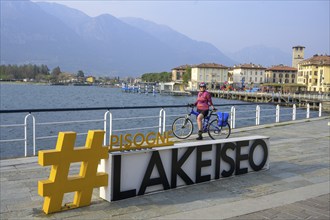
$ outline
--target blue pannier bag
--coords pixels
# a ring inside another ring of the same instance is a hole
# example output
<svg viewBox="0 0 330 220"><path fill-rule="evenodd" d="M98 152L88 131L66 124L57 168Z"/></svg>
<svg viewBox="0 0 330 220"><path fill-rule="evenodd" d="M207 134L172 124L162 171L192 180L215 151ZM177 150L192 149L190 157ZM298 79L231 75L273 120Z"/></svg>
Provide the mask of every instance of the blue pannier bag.
<svg viewBox="0 0 330 220"><path fill-rule="evenodd" d="M219 112L217 113L218 117L218 126L225 126L229 123L228 122L229 113L223 112Z"/></svg>

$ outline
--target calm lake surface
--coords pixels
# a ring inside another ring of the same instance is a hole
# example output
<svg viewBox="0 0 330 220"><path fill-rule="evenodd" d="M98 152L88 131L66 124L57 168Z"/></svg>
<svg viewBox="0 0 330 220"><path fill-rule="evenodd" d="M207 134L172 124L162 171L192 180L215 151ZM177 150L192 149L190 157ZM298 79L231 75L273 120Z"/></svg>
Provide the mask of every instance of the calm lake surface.
<svg viewBox="0 0 330 220"><path fill-rule="evenodd" d="M2 83L0 86L0 110L32 109L84 108L101 107L124 107L147 106L178 105L184 105L195 102L196 96L172 96L156 94L154 97L152 94L123 93L120 88L110 88L94 86L57 86L26 84L8 84ZM83 146L85 142L87 130L103 129L103 122L101 121L104 117L106 110L99 110L97 111L48 112L33 113L36 123L36 150L54 148L56 144L56 137L60 131L74 131L78 133L76 142L76 146ZM141 132L139 128L144 127L157 127L159 122L158 118L160 109L130 109L126 110L111 110L113 118L113 134L132 133ZM255 124L255 109L256 105L238 105L236 108L236 128L246 126L251 126ZM24 141L14 141L12 142L0 142L0 159L24 156ZM0 127L0 140L19 139L24 139L24 126L14 126L12 127ZM17 113L13 114L0 114L1 125L24 124L24 118L29 113ZM261 105L262 116L260 123L262 124L275 122L275 105ZM170 130L172 121L179 115L187 113L187 108L166 108L166 130ZM32 117L28 117L28 154L32 155ZM245 103L240 101L213 98L214 105ZM290 120L292 109L280 107L284 110L287 109L288 113L282 115L280 121ZM230 112L231 105L216 107L221 111ZM297 110L302 112L297 115L297 119L306 117L305 110ZM99 122L75 123L83 120L100 120ZM144 129L142 132L158 131L158 128ZM131 119L134 117L148 117L155 116L151 118ZM48 124L55 122L66 122L71 121L73 123L68 123ZM311 117L316 117L317 112L311 112ZM130 131L120 131L128 128L133 129ZM53 138L42 138L51 136Z"/></svg>

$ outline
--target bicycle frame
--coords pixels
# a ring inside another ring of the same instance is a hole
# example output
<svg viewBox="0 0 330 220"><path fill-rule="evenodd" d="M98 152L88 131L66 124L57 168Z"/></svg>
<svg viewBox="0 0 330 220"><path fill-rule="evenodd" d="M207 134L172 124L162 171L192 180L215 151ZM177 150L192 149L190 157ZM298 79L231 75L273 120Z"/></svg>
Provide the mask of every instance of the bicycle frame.
<svg viewBox="0 0 330 220"><path fill-rule="evenodd" d="M210 120L212 115L217 115L212 113L216 111L212 110L211 111L210 110L208 114L205 118L204 117L202 122L203 128L202 127L203 131L203 132L207 132L208 126ZM195 115L196 117L197 118L200 113L194 110L194 107L192 107L190 113L185 117L190 117L191 115Z"/></svg>

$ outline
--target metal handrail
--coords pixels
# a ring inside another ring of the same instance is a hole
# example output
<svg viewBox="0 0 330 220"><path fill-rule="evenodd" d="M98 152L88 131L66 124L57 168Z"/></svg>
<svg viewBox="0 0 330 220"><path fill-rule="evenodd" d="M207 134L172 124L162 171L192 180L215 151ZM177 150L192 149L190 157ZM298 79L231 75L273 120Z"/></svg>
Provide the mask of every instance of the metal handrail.
<svg viewBox="0 0 330 220"><path fill-rule="evenodd" d="M159 133L165 132L166 128L171 126L171 122L167 123L166 119L180 115L167 115L166 108L174 108L187 107L187 105L168 105L166 106L150 106L118 107L87 108L81 108L49 109L38 109L4 110L0 110L0 114L21 113L28 113L25 117L24 124L18 124L0 125L1 128L18 127L24 127L24 139L17 138L4 140L0 140L0 143L19 141L24 141L25 145L25 156L27 156L28 142L28 119L32 117L32 131L33 155L36 155L36 140L48 139L57 137L56 135L50 136L43 136L36 137L36 126L44 126L58 124L86 123L97 122L103 122L103 129L105 132L104 145L109 145L111 136L114 132L132 131L131 130L153 129L158 128ZM106 110L103 119L85 120L53 122L42 122L36 123L36 119L32 112L54 112L77 111L86 111L88 110ZM269 105L269 103L231 103L233 104L214 105L217 106L231 106L229 119L232 129L235 129L236 122L247 119L255 119L255 125L260 125L260 118L273 117L275 115L262 115L261 111L260 105ZM121 118L113 118L112 112L109 110L136 109L149 109L160 109L159 114L155 116L141 116ZM113 129L113 122L128 119L132 120L149 119L154 119L158 120L158 126L141 126L137 128L133 128ZM256 105L256 109L245 111L246 112L253 112L255 113L253 117L236 119L236 108L239 106L245 106L247 105ZM297 112L298 108L294 105L295 110L292 113L292 120L295 120L298 114L305 114L307 119L311 115L309 103L305 113L301 113ZM276 114L275 121L276 123L280 121L280 116L289 115L287 114L280 113L280 109L279 105L276 105ZM318 117L321 117L322 113L322 105L319 103L319 108ZM274 109L264 108L262 112L267 111L274 111ZM88 134L86 133L78 133L79 136Z"/></svg>
<svg viewBox="0 0 330 220"><path fill-rule="evenodd" d="M172 108L187 107L187 105L160 105L156 106L132 106L112 107L103 107L83 108L63 108L43 109L18 109L0 110L0 114L5 113L24 113L43 112L54 112L75 111L85 111L106 110L117 110L138 109L155 109L168 108ZM236 105L234 106L247 105L255 105L255 103L232 103L228 104L214 105L215 106L231 106ZM260 105L267 105L274 104L276 103L257 103Z"/></svg>

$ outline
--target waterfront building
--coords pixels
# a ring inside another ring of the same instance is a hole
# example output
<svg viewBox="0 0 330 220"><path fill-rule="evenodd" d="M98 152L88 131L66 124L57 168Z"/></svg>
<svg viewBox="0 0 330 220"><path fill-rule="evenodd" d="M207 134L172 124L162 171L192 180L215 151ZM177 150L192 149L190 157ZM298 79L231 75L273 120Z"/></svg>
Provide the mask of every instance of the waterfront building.
<svg viewBox="0 0 330 220"><path fill-rule="evenodd" d="M232 71L233 85L235 88L250 87L257 87L264 82L264 77L266 68L260 65L258 65L250 63L251 64L246 64L234 65Z"/></svg>
<svg viewBox="0 0 330 220"><path fill-rule="evenodd" d="M198 89L198 85L200 82L204 82L208 85L208 89L215 88L216 85L223 84L228 81L228 67L225 66L221 64L211 63L203 63L201 64L192 66L191 71L191 83L190 81L189 86L192 90L196 90Z"/></svg>
<svg viewBox="0 0 330 220"><path fill-rule="evenodd" d="M173 68L172 71L172 81L177 82L183 82L183 76L187 71L187 69L191 68L191 65L185 64L187 65L183 65Z"/></svg>
<svg viewBox="0 0 330 220"><path fill-rule="evenodd" d="M233 83L233 69L234 71L233 67L229 67L228 70L228 84L232 85Z"/></svg>
<svg viewBox="0 0 330 220"><path fill-rule="evenodd" d="M329 93L330 91L330 56L328 55L314 55L314 56L308 59L304 60L299 63L298 64L298 71L297 82L298 84L302 84L307 86L307 91L314 92L325 92Z"/></svg>
<svg viewBox="0 0 330 220"><path fill-rule="evenodd" d="M297 82L297 68L281 65L276 65L278 66L273 66L265 70L265 78L264 82L267 83L284 83L289 84L287 83L292 83L292 84Z"/></svg>
<svg viewBox="0 0 330 220"><path fill-rule="evenodd" d="M303 46L296 46L292 47L292 67L297 68L298 68L298 63L304 60L304 51L305 47Z"/></svg>
<svg viewBox="0 0 330 220"><path fill-rule="evenodd" d="M277 65L269 68L265 70L265 79L264 83L262 87L262 90L268 92L272 91L276 92L287 93L294 93L304 91L306 90L304 85L301 85L297 84L297 68L281 65Z"/></svg>

